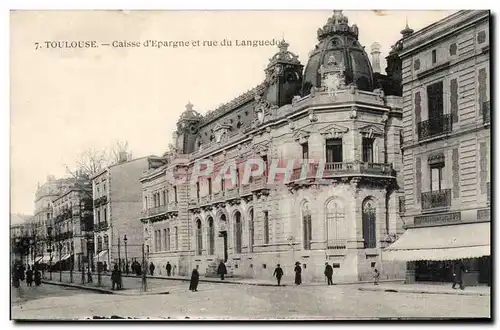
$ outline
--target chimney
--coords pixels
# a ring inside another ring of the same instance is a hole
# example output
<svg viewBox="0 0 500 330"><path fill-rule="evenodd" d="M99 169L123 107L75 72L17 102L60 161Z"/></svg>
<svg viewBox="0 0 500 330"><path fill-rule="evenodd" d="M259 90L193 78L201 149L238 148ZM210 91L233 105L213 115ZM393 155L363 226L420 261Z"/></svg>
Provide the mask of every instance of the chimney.
<svg viewBox="0 0 500 330"><path fill-rule="evenodd" d="M53 175L47 175L47 182L51 182L55 181L55 176Z"/></svg>
<svg viewBox="0 0 500 330"><path fill-rule="evenodd" d="M381 72L380 61L380 51L381 45L378 43L376 42L371 45L371 47L372 65L374 73L379 73Z"/></svg>
<svg viewBox="0 0 500 330"><path fill-rule="evenodd" d="M127 152L123 151L119 152L119 162L117 163L123 163L127 161Z"/></svg>

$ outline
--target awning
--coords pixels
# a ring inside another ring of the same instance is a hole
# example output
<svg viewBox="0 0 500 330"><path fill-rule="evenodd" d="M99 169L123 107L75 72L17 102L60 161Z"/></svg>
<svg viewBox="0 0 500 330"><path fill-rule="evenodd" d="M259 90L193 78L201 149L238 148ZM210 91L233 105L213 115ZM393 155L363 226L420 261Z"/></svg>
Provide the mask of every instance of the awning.
<svg viewBox="0 0 500 330"><path fill-rule="evenodd" d="M476 258L490 255L490 222L452 225L420 228L410 228L395 242L383 250L382 255L383 260L390 261L398 260L403 261L432 260L436 261L441 260L452 260L470 258Z"/></svg>
<svg viewBox="0 0 500 330"><path fill-rule="evenodd" d="M108 257L108 250L104 250L95 255L94 258L95 260L101 262L107 261Z"/></svg>
<svg viewBox="0 0 500 330"><path fill-rule="evenodd" d="M50 262L51 257L50 254L47 254L43 256L40 262L40 263L49 264ZM52 257L53 259L53 256Z"/></svg>
<svg viewBox="0 0 500 330"><path fill-rule="evenodd" d="M39 263L43 258L43 256L38 256L40 257L36 257L34 262L37 263Z"/></svg>

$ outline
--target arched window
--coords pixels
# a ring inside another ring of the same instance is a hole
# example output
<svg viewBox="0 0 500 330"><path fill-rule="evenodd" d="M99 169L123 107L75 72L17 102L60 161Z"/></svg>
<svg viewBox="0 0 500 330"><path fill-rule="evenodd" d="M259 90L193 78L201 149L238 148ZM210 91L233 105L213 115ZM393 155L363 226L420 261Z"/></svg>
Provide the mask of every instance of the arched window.
<svg viewBox="0 0 500 330"><path fill-rule="evenodd" d="M303 232L303 245L305 250L311 250L312 230L311 212L309 202L305 202L302 207Z"/></svg>
<svg viewBox="0 0 500 330"><path fill-rule="evenodd" d="M235 253L240 254L242 251L242 229L241 214L240 212L236 212L234 218L235 216L235 229L234 227L235 233Z"/></svg>
<svg viewBox="0 0 500 330"><path fill-rule="evenodd" d="M363 212L362 219L362 224L364 244L364 248L374 248L377 246L376 241L376 209L375 202L371 199L367 198L363 203L363 207L362 208Z"/></svg>
<svg viewBox="0 0 500 330"><path fill-rule="evenodd" d="M345 216L343 207L339 201L335 200L330 200L326 206L326 233L327 249L346 249L347 233L347 224L345 220Z"/></svg>
<svg viewBox="0 0 500 330"><path fill-rule="evenodd" d="M98 235L97 242L97 251L98 253L102 251L102 238L99 236Z"/></svg>
<svg viewBox="0 0 500 330"><path fill-rule="evenodd" d="M214 245L215 235L214 222L212 217L211 216L208 220L208 254L210 255L214 255Z"/></svg>
<svg viewBox="0 0 500 330"><path fill-rule="evenodd" d="M253 210L252 208L249 212L249 220L248 224L249 232L249 252L253 252L254 238L254 221Z"/></svg>
<svg viewBox="0 0 500 330"><path fill-rule="evenodd" d="M197 251L197 255L202 255L202 233L202 228L201 221L198 219L196 222L196 231L197 245L196 243Z"/></svg>
<svg viewBox="0 0 500 330"><path fill-rule="evenodd" d="M104 244L103 248L104 250L108 250L109 248L109 243L108 239L109 240L107 235L104 235Z"/></svg>

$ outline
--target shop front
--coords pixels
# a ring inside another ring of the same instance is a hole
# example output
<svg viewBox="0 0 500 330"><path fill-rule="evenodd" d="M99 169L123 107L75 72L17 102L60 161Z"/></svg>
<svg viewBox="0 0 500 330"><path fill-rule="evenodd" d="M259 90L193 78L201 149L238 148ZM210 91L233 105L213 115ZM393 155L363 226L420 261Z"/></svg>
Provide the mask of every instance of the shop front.
<svg viewBox="0 0 500 330"><path fill-rule="evenodd" d="M485 221L480 223L471 223L442 226L409 228L399 239L383 251L383 259L387 261L407 261L406 282L453 282L453 266L458 262L463 263L467 271L464 275L464 285L490 284L491 278L490 235L490 223Z"/></svg>

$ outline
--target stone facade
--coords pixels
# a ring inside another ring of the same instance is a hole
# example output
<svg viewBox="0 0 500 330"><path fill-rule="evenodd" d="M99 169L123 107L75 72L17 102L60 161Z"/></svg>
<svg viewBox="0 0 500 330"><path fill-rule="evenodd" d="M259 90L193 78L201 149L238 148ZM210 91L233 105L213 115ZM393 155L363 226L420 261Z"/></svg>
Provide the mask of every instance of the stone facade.
<svg viewBox="0 0 500 330"><path fill-rule="evenodd" d="M92 180L94 215L94 262L106 263L109 268L120 259L124 262L141 256L143 240L142 225L137 220L142 209L141 197L142 191L139 179L147 169L149 160L145 157L117 163L106 168L92 176ZM125 248L125 234L127 238L127 245Z"/></svg>
<svg viewBox="0 0 500 330"><path fill-rule="evenodd" d="M91 185L89 180L79 180L79 182L56 198L53 202L54 217L52 223L52 253L53 257L52 264L62 260L69 268L81 270L81 268L87 261L89 256L86 235L93 230L92 203Z"/></svg>
<svg viewBox="0 0 500 330"><path fill-rule="evenodd" d="M48 255L49 241L49 228L51 228L54 215L52 202L71 186L76 181L72 178L67 178L57 179L53 176L49 175L46 182L37 188L35 195L35 203L34 218L33 220L36 227L36 242L35 255L37 256Z"/></svg>
<svg viewBox="0 0 500 330"><path fill-rule="evenodd" d="M408 228L490 221L491 144L490 117L490 43L489 12L485 10L467 10L459 12L402 39L402 46L399 52L403 66L403 121L404 203L404 221Z"/></svg>
<svg viewBox="0 0 500 330"><path fill-rule="evenodd" d="M375 79L366 54L357 41L359 29L354 25L349 27L347 18L338 10L318 33L319 46L315 55L321 62L310 62L306 69L306 79L302 81L302 67L284 41L280 43L278 56L273 57L266 72L265 82L216 110L201 117L189 103L179 120L170 151L160 158L150 158L150 168L142 178L144 239L149 248L149 258L163 274L168 260L180 275L186 275L198 264L202 274L213 277L219 260L225 261L230 276L271 279L275 265L280 263L287 277L292 279L295 262L301 261L304 281L322 281L325 261L334 265L334 281L342 282L372 279L373 268L379 268L383 278L403 278L405 263L382 263L382 248L403 232L398 203L402 194L402 163L400 147L402 124L402 102L399 96L385 94L380 82ZM265 164L264 176L252 176L247 160ZM226 164L234 164L235 181L217 174ZM213 162L215 172L199 176L200 160ZM307 167L307 174L301 176L301 162L306 159L316 161ZM290 176L268 174L288 168ZM293 73L292 83L282 78L285 72ZM396 90L390 83L390 77L385 76L384 85ZM318 168L324 172L320 179L314 174ZM368 69L359 73L359 67ZM193 135L197 142L192 146ZM244 180L251 175L251 181Z"/></svg>

